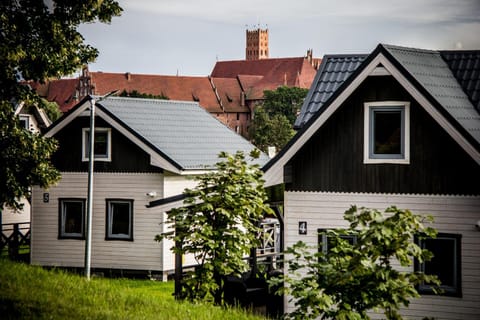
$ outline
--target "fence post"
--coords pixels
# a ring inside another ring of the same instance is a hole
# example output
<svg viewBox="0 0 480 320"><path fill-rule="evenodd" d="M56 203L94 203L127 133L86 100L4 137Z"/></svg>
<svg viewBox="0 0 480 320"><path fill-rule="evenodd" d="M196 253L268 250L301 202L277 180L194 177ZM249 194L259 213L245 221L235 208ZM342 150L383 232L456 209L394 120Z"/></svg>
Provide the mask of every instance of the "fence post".
<svg viewBox="0 0 480 320"><path fill-rule="evenodd" d="M20 224L16 223L13 226L12 241L8 244L9 248L9 258L15 261L18 260L19 252L19 242L18 238L20 233L19 229L19 225Z"/></svg>

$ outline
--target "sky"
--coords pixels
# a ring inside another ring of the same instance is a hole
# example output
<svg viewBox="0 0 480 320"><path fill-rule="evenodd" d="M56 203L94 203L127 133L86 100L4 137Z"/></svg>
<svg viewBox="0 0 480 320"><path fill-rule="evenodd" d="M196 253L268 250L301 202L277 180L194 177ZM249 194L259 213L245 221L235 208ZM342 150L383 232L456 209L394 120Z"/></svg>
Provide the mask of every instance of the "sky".
<svg viewBox="0 0 480 320"><path fill-rule="evenodd" d="M124 11L120 17L115 17L110 24L97 23L82 25L79 29L87 43L99 49L100 53L95 63L89 65L90 71L191 76L205 76L210 74L216 61L239 60L245 59L245 33L246 29L268 28L270 58L296 57L305 56L308 49L313 49L313 57L321 57L325 54L369 53L380 43L435 50L480 49L480 0L294 0L118 0Z"/></svg>

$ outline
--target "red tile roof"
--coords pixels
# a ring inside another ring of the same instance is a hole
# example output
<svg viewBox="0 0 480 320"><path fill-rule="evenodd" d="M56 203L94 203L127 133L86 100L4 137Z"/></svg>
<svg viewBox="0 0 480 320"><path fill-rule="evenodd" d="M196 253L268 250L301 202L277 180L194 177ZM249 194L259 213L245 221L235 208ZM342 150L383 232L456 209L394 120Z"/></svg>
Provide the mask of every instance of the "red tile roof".
<svg viewBox="0 0 480 320"><path fill-rule="evenodd" d="M117 90L130 92L135 90L141 93L157 95L166 95L170 100L191 101L198 101L201 106L210 112L222 112L208 77L170 76L121 73L90 72L92 87L93 85L93 94L102 95L114 90Z"/></svg>
<svg viewBox="0 0 480 320"><path fill-rule="evenodd" d="M35 82L30 82L29 85L42 97L49 101L54 101L59 105L61 112L66 112L78 102L78 98L76 94L77 87L79 81L77 77L73 79L64 79L52 80L42 84Z"/></svg>
<svg viewBox="0 0 480 320"><path fill-rule="evenodd" d="M222 61L217 62L211 74L212 77L238 78L247 94L247 99L252 100L263 99L263 90L273 90L282 85L293 87L309 88L316 74L316 70L310 61L305 57L296 57L292 58L280 58L272 59L250 60Z"/></svg>
<svg viewBox="0 0 480 320"><path fill-rule="evenodd" d="M239 82L236 78L211 78L214 85L217 90L218 95L225 111L229 113L232 112L250 112L249 108L245 104L245 102L242 103L242 99L241 97L242 93L242 89Z"/></svg>

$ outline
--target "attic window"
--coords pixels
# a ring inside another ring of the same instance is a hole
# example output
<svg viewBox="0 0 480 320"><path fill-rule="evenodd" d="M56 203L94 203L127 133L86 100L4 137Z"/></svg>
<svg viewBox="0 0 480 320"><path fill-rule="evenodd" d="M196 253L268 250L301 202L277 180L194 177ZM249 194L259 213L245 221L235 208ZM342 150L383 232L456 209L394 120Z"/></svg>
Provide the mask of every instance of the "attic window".
<svg viewBox="0 0 480 320"><path fill-rule="evenodd" d="M387 101L382 102L373 102L365 103L364 118L364 163L385 163L408 164L409 160L409 102Z"/></svg>
<svg viewBox="0 0 480 320"><path fill-rule="evenodd" d="M95 128L94 143L94 148L93 146L94 153L94 157L95 161L111 161L111 128ZM90 129L86 128L82 128L82 161L89 161L89 149L90 133Z"/></svg>

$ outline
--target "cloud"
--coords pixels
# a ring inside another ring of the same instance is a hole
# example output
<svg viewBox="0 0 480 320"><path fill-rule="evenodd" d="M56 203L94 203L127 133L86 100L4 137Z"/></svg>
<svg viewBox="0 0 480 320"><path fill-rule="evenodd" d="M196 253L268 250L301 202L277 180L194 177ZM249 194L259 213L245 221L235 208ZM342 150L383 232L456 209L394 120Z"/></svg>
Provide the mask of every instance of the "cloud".
<svg viewBox="0 0 480 320"><path fill-rule="evenodd" d="M130 1L122 0L121 4L126 8L140 12L154 12L161 15L180 16L203 20L222 22L241 23L241 24L262 22L267 24L281 22L293 23L302 19L323 19L328 18L364 20L377 19L388 19L400 21L407 23L425 23L461 21L465 20L478 22L480 18L480 5L478 0L425 0L421 1L415 0L394 0L390 1L378 0L359 1L355 0L304 0L300 1L278 0L232 0L228 1L208 0L164 0L160 1L154 0Z"/></svg>

